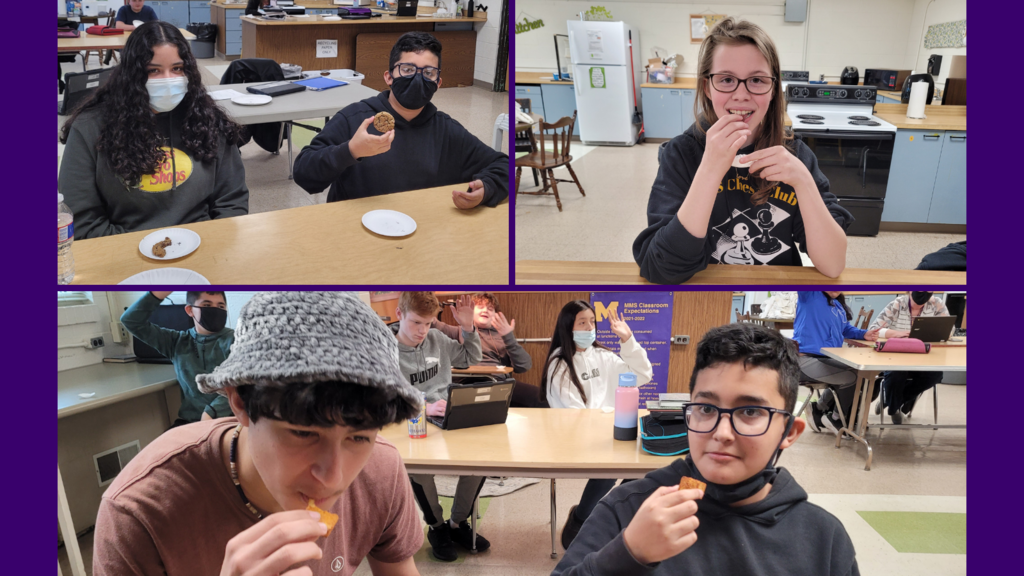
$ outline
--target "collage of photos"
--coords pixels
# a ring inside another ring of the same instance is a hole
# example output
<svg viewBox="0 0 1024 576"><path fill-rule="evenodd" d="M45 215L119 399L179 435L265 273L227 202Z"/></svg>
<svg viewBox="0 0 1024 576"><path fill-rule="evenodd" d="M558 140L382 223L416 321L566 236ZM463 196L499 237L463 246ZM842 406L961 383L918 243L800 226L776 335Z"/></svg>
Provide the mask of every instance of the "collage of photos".
<svg viewBox="0 0 1024 576"><path fill-rule="evenodd" d="M966 344L966 0L758 0L748 3L542 0L59 0L58 5L58 576L674 576L678 575L961 576L967 575Z"/></svg>

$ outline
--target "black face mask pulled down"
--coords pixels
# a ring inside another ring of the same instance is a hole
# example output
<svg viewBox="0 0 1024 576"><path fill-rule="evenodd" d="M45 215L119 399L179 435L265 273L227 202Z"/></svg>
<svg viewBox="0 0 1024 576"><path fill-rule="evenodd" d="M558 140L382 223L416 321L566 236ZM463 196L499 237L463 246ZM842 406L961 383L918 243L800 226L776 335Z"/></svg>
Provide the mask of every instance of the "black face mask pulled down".
<svg viewBox="0 0 1024 576"><path fill-rule="evenodd" d="M198 322L201 327L213 333L219 332L225 328L227 319L227 311L223 309L211 307L193 307L194 312L196 310L200 311Z"/></svg>
<svg viewBox="0 0 1024 576"><path fill-rule="evenodd" d="M425 79L420 71L415 74L410 77L394 77L391 86L392 92L399 103L404 107L411 110L419 110L427 105L438 88L438 84Z"/></svg>
<svg viewBox="0 0 1024 576"><path fill-rule="evenodd" d="M727 485L714 483L703 477L692 460L692 456L688 455L685 461L697 479L706 483L705 495L724 504L729 505L749 498L761 490L769 483L773 483L778 474L776 466L778 458L781 454L781 450L777 448L764 469L747 479L735 484ZM779 444L788 436L794 419L790 418Z"/></svg>

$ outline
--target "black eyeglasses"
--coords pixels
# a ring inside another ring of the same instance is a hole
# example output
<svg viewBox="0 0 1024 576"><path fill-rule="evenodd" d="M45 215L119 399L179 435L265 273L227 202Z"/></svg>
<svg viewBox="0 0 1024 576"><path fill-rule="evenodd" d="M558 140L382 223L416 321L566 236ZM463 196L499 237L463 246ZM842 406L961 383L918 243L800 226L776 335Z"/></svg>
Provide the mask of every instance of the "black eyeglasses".
<svg viewBox="0 0 1024 576"><path fill-rule="evenodd" d="M440 69L435 67L428 66L424 67L418 67L410 63L400 63L396 65L400 77L409 77L413 76L418 72L422 72L424 78L428 80L436 83L440 76Z"/></svg>
<svg viewBox="0 0 1024 576"><path fill-rule="evenodd" d="M781 414L788 418L792 417L791 413L787 411L769 407L757 406L743 406L731 409L721 408L711 404L694 403L685 405L685 419L689 431L697 433L708 433L714 431L717 427L723 414L730 414L729 420L734 431L740 436L759 436L765 434L769 429L772 418L776 414Z"/></svg>
<svg viewBox="0 0 1024 576"><path fill-rule="evenodd" d="M729 93L735 92L740 84L744 84L748 92L752 94L761 95L771 92L775 79L769 76L755 76L744 79L740 79L735 76L728 74L708 74L711 84L718 92Z"/></svg>

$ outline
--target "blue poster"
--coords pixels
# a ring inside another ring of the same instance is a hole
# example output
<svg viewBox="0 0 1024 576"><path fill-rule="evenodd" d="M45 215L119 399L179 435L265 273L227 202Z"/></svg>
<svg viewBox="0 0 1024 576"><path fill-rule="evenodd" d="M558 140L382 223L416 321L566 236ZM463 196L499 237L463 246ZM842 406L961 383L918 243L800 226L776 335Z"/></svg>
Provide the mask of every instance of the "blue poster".
<svg viewBox="0 0 1024 576"><path fill-rule="evenodd" d="M609 313L612 309L627 323L638 343L645 348L653 369L653 380L640 388L640 405L644 407L646 400L657 400L659 393L666 393L671 340L673 292L596 292L591 294L591 303L595 310L597 321L597 342L609 348L617 354L621 345L619 337L610 330L608 318Z"/></svg>

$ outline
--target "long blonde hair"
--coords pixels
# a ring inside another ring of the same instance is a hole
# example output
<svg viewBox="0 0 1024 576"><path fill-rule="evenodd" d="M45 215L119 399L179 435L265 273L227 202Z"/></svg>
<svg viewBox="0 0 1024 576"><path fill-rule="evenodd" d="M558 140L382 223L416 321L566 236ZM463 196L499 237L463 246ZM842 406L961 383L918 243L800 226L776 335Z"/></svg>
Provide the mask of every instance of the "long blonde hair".
<svg viewBox="0 0 1024 576"><path fill-rule="evenodd" d="M785 129L784 97L781 85L781 69L777 51L772 40L762 28L751 22L728 17L715 24L702 43L698 57L698 76L697 95L694 106L694 115L697 120L696 127L702 134L706 134L705 122L708 128L718 121L711 99L707 94L714 51L720 45L734 46L748 44L755 46L768 62L774 79L772 99L764 118L762 128L754 143L754 149L759 150L783 144L791 149L792 133ZM770 190L778 184L750 174L756 191L751 198L753 205L766 203Z"/></svg>

